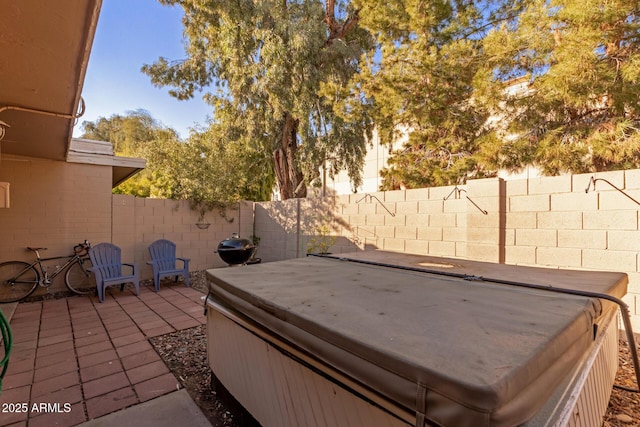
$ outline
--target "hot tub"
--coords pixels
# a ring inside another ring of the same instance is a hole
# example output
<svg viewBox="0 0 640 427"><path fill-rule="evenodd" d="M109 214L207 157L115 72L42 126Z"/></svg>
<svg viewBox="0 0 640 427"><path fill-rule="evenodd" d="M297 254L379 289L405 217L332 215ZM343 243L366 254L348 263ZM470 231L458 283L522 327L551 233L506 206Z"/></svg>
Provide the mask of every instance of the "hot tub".
<svg viewBox="0 0 640 427"><path fill-rule="evenodd" d="M605 293L620 298L626 293L627 276L621 273L538 269L377 251L345 255L351 261L311 257L257 265L249 269L216 269L206 272L210 282L207 317L209 362L216 379L264 426L410 426L414 425L479 426L549 425L555 423L584 425L587 416L601 419L607 404L617 365L617 305L603 299L522 288L489 281L472 280L481 277ZM455 275L442 275L360 263L378 260L390 265L424 268ZM580 404L582 389L593 386L598 397ZM580 405L586 406L593 414L586 414ZM467 274L467 278L453 277L458 273Z"/></svg>

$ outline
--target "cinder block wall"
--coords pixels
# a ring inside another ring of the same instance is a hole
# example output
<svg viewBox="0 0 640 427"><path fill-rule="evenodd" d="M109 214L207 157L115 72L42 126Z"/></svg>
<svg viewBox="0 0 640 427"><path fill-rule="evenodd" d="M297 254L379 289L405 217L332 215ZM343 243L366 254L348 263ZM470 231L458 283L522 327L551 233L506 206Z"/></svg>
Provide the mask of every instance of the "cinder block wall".
<svg viewBox="0 0 640 427"><path fill-rule="evenodd" d="M369 248L532 266L620 271L629 274L629 292L625 300L634 316L634 330L640 331L640 237L638 204L611 186L615 185L633 199L640 201L640 170L548 177L506 182L500 179L473 180L460 187L441 187L262 203L243 202L237 208L227 210L226 219L215 212L208 213L206 219L212 224L204 231L196 227L198 216L185 202L111 195L111 167L77 164L3 155L0 180L11 182L11 209L0 209L0 261L34 259L25 246L49 247L43 256L69 255L73 246L86 239L94 244L108 240L122 247L124 260L140 264L143 278L150 278L147 247L154 239L167 238L177 243L179 255L191 258L191 271L224 266L215 251L219 242L235 232L247 238L254 234L261 238L258 255L265 262L304 256L311 238L318 233L319 226L327 225L336 242L329 252L340 253ZM48 290L53 291L65 289L60 275ZM593 176L595 183L585 192Z"/></svg>
<svg viewBox="0 0 640 427"><path fill-rule="evenodd" d="M190 270L194 271L226 266L215 252L220 241L230 237L235 231L242 237L249 238L253 233L253 202L242 202L237 206L227 209L224 217L216 211L208 212L204 219L211 225L206 229L201 229L196 226L199 214L189 208L188 202L172 200L140 198L124 195L113 195L113 233L112 242L123 249L123 261L136 262L141 270L141 278L152 278L151 268L145 263L150 260L148 252L148 245L158 239L167 239L176 243L178 257L190 258Z"/></svg>
<svg viewBox="0 0 640 427"><path fill-rule="evenodd" d="M305 256L311 238L318 235L321 227L326 225L336 238L335 243L329 250L333 253L341 253L370 248L452 257L465 257L467 249L467 201L464 195L465 186L416 189L320 198L294 199L281 202L256 202L255 217L255 230L260 239L260 256L265 262Z"/></svg>
<svg viewBox="0 0 640 427"><path fill-rule="evenodd" d="M289 200L281 202L269 202L257 203L255 209L255 231L260 240L259 248L257 256L264 262L277 261L292 258L299 256L296 247L298 215L298 200Z"/></svg>
<svg viewBox="0 0 640 427"><path fill-rule="evenodd" d="M255 232L261 238L260 255L265 262L305 256L310 237L317 233L318 218L328 225L337 240L329 252L340 253L372 248L420 254L540 267L603 270L626 272L630 277L629 291L624 300L630 307L635 331L640 331L640 241L639 214L640 206L602 180L606 180L640 202L640 170L536 178L528 180L506 181L496 178L469 181L466 186L429 188L265 203L256 203ZM589 191L585 191L592 177L598 179Z"/></svg>
<svg viewBox="0 0 640 427"><path fill-rule="evenodd" d="M506 186L505 263L561 268L588 269L626 272L629 277L628 293L623 300L629 305L635 332L640 332L640 278L638 257L640 253L640 232L638 219L639 205L609 184L614 185L636 200L640 202L640 170L631 170L591 174L568 175L507 182ZM596 178L595 186L590 182L592 177Z"/></svg>
<svg viewBox="0 0 640 427"><path fill-rule="evenodd" d="M111 167L68 163L41 159L3 155L0 170L0 181L10 182L10 209L0 209L0 261L18 260L31 261L35 260L33 253L24 249L28 246L49 248L40 254L44 257L70 255L75 244L88 240L92 243L111 240ZM66 289L62 273L54 281L48 290L52 292ZM44 288L39 288L33 295L39 295L48 291ZM55 262L49 262L50 271L54 270Z"/></svg>

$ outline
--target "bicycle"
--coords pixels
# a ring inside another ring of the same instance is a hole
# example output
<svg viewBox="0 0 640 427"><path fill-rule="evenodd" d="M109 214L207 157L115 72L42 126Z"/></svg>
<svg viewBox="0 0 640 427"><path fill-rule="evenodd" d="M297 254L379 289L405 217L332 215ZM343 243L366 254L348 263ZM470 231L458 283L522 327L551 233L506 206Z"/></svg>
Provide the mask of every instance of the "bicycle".
<svg viewBox="0 0 640 427"><path fill-rule="evenodd" d="M32 264L22 261L11 261L0 263L0 303L16 302L26 298L33 293L38 286L46 287L50 286L54 278L66 270L64 280L68 289L77 294L83 295L93 293L96 289L96 285L94 275L91 270L92 265L88 253L91 246L87 240L73 247L73 255L45 258L41 258L40 251L48 249L46 248L26 247L27 250L34 252L36 259ZM67 259L62 265L56 265L54 271L50 274L42 263L60 259Z"/></svg>

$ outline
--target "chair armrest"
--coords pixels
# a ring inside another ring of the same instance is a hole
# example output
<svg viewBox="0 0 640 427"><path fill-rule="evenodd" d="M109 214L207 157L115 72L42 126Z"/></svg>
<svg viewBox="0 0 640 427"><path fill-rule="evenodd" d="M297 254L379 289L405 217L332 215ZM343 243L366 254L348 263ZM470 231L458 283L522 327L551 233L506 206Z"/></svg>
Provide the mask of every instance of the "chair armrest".
<svg viewBox="0 0 640 427"><path fill-rule="evenodd" d="M132 271L132 275L136 275L137 273L137 264L135 263L122 263L123 266L127 266L131 267Z"/></svg>
<svg viewBox="0 0 640 427"><path fill-rule="evenodd" d="M185 269L188 269L188 267L190 260L189 258L183 258L177 257L176 260L179 260L183 262L183 265Z"/></svg>

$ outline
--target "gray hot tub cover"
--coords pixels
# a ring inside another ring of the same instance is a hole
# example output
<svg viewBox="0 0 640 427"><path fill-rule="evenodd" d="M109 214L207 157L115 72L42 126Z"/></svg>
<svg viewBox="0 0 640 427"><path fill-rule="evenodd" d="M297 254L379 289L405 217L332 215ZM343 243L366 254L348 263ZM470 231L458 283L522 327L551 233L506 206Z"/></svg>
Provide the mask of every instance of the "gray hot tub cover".
<svg viewBox="0 0 640 427"><path fill-rule="evenodd" d="M304 258L239 268L208 270L213 298L376 392L408 411L423 414L429 422L445 426L518 425L530 419L549 397L565 376L585 354L594 339L594 327L603 314L603 304L596 299L505 286L318 258ZM626 275L619 273L565 271L495 265L494 278L518 276L523 281L567 287L584 287L618 296L626 292ZM470 269L492 271L492 264L463 262L453 266L462 272ZM417 261L404 257L393 262L409 264ZM395 257L378 252L374 258Z"/></svg>

